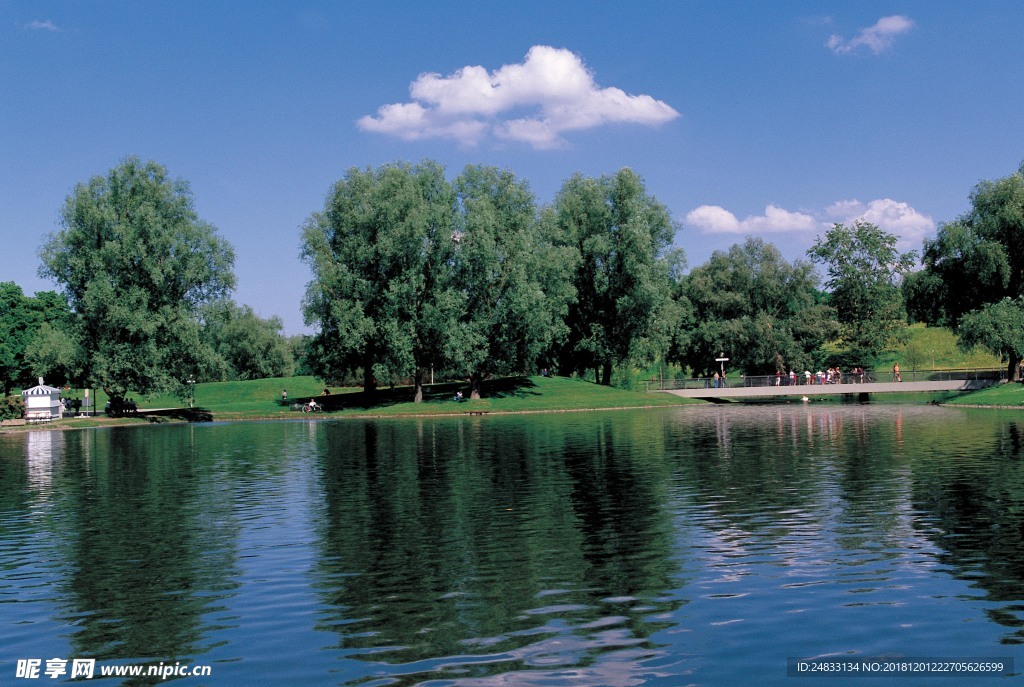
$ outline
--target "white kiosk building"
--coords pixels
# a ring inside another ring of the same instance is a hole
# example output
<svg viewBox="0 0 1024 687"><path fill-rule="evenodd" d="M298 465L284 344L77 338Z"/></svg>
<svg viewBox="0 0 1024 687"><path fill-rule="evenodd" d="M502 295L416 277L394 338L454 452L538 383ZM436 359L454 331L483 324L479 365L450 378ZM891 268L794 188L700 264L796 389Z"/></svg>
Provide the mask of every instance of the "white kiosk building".
<svg viewBox="0 0 1024 687"><path fill-rule="evenodd" d="M44 385L42 376L37 386L23 390L22 394L26 405L25 416L26 421L45 421L62 418L62 409L60 401L60 389Z"/></svg>

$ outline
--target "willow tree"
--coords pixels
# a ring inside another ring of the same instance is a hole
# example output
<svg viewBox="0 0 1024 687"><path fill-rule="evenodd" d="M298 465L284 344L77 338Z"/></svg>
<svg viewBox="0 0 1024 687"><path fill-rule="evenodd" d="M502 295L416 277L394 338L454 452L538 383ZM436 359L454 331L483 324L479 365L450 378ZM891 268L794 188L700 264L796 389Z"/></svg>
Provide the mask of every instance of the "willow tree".
<svg viewBox="0 0 1024 687"><path fill-rule="evenodd" d="M647 193L642 178L626 167L614 175L595 179L576 174L564 184L553 205L556 244L574 249L573 283L577 297L570 307L566 321L569 330L565 342L560 348L560 369L566 372L582 372L592 368L599 383L610 385L614 367L625 363L649 361L665 344L658 340L666 329L658 324L671 306L671 278L674 257L669 251L676 229L667 208Z"/></svg>
<svg viewBox="0 0 1024 687"><path fill-rule="evenodd" d="M915 277L907 306L919 317L931 323L958 327L967 314L998 306L991 313L1008 313L1020 305L1019 298L1024 295L1024 197L1024 163L1014 174L995 180L981 181L970 194L971 209L955 220L940 226L935 238L926 241L924 247L923 268ZM1009 378L1017 379L1021 354L1010 347L1001 349L1007 354ZM981 340L977 328L987 323L994 327L998 321L987 316L972 320L971 340ZM993 329L992 337L1003 337Z"/></svg>
<svg viewBox="0 0 1024 687"><path fill-rule="evenodd" d="M44 344L49 350L50 334L64 328L69 314L67 304L59 294L51 291L37 293L33 296L26 296L18 285L13 282L0 282L0 388L0 393L5 396L16 388L34 384L34 378L40 375L55 376L65 381L68 377L68 367L57 362L47 365L39 365L37 353Z"/></svg>
<svg viewBox="0 0 1024 687"><path fill-rule="evenodd" d="M115 408L129 391L137 393L169 392L186 393L188 378L205 365L209 350L200 343L198 313L201 305L226 296L234 285L232 248L211 226L197 217L188 183L170 179L163 166L131 157L105 174L76 185L61 213L61 230L51 235L42 248L40 274L57 282L71 308L68 336L77 344L85 383L105 388Z"/></svg>
<svg viewBox="0 0 1024 687"><path fill-rule="evenodd" d="M1006 298L965 314L962 318L957 332L958 344L962 350L969 351L978 346L984 348L1001 357L1008 365L1008 378L1012 380L1017 379L1021 362L1024 358L1024 296L1014 299Z"/></svg>
<svg viewBox="0 0 1024 687"><path fill-rule="evenodd" d="M718 367L714 359L724 352L731 358L730 367L744 370L749 374L773 374L784 369L809 369L821 363L823 345L839 332L834 309L819 303L818 277L812 263L803 260L786 261L775 246L759 238L750 237L742 244L736 244L727 251L715 251L707 263L694 269L681 282L683 293L694 310L694 324L690 331L688 344L678 359L695 371L713 372Z"/></svg>
<svg viewBox="0 0 1024 687"><path fill-rule="evenodd" d="M835 308L840 325L840 339L854 355L865 361L873 358L890 344L900 340L907 324L901 289L901 279L909 270L915 259L914 252L900 253L896 247L897 238L869 222L857 221L850 225L836 224L807 251L811 260L826 265L827 275L826 287L829 292L829 304Z"/></svg>
<svg viewBox="0 0 1024 687"><path fill-rule="evenodd" d="M201 311L202 326L202 339L215 355L208 370L201 372L200 381L249 380L291 376L295 370L295 363L291 348L282 333L283 324L280 318L275 316L265 319L257 315L250 306L237 304L230 300L226 299L204 306Z"/></svg>
<svg viewBox="0 0 1024 687"><path fill-rule="evenodd" d="M541 231L534 199L527 183L508 171L486 166L468 166L455 182L458 198L457 244L454 256L454 266L458 289L466 298L453 344L456 348L455 370L470 377L470 398L480 398L482 382L493 375L521 373L532 369L564 331L563 321L572 293L566 267L570 258L564 250L550 245Z"/></svg>
<svg viewBox="0 0 1024 687"><path fill-rule="evenodd" d="M441 167L430 161L414 166L402 162L375 169L352 169L332 187L323 211L312 214L303 228L301 255L314 272L302 306L306 323L318 329L308 344L306 360L319 377L332 378L362 370L364 391L369 394L375 390L377 379L414 378L416 401L422 400L423 379L431 367L442 367L449 358L446 351L463 299L453 287L452 267L454 195Z"/></svg>

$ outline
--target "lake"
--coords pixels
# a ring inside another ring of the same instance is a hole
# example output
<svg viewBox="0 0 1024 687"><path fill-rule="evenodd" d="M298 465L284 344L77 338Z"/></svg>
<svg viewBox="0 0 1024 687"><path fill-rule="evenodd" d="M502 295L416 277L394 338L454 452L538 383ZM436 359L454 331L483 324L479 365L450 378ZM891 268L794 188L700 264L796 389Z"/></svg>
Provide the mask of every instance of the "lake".
<svg viewBox="0 0 1024 687"><path fill-rule="evenodd" d="M453 418L203 424L0 434L0 684L22 683L34 666L43 681L67 680L75 659L95 659L95 684L528 686L996 684L999 677L884 673L883 662L929 661L937 671L999 660L1004 676L1024 669L1024 412L907 405L689 406L654 410ZM872 680L797 672L799 663L844 672L861 659L883 671ZM102 676L101 670L156 665L173 678ZM176 676L195 666L206 666L207 676Z"/></svg>

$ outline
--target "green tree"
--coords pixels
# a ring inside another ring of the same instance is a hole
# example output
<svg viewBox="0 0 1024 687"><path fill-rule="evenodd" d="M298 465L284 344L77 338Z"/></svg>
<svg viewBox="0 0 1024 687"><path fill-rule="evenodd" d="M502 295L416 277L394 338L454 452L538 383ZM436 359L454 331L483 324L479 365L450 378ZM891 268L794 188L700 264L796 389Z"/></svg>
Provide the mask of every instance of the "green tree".
<svg viewBox="0 0 1024 687"><path fill-rule="evenodd" d="M829 302L836 310L841 327L841 340L855 357L866 362L876 357L881 350L900 339L905 331L906 319L900 285L902 275L908 272L915 259L914 252L901 253L896 250L896 237L867 222L857 221L849 226L836 223L823 237L819 237L808 253L813 261L827 266Z"/></svg>
<svg viewBox="0 0 1024 687"><path fill-rule="evenodd" d="M307 290L303 308L306 323L319 329L308 343L306 359L319 377L338 378L362 369L364 392L373 393L377 377L393 380L413 376L416 389L415 398L421 400L424 375L432 367L445 367L449 358L447 346L464 301L452 283L454 195L439 164L428 161L416 166L402 163L366 170L352 169L332 188L323 211L311 216L304 227L301 254L315 275Z"/></svg>
<svg viewBox="0 0 1024 687"><path fill-rule="evenodd" d="M201 343L197 312L204 303L224 297L234 286L233 250L214 228L198 218L187 182L169 179L163 166L131 157L105 174L75 187L61 212L61 230L51 235L41 250L41 276L52 278L65 294L72 312L68 334L78 348L85 383L106 388L115 409L130 390L136 393L169 392L187 394L186 380L205 365L209 352Z"/></svg>
<svg viewBox="0 0 1024 687"><path fill-rule="evenodd" d="M531 369L564 330L563 320L571 293L567 273L563 268L566 249L553 247L545 241L541 232L533 196L525 181L519 180L510 171L484 166L468 166L455 182L459 207L454 258L455 277L459 289L465 296L465 305L455 339L457 361L456 370L471 379L470 398L480 398L482 381L493 375L515 373Z"/></svg>
<svg viewBox="0 0 1024 687"><path fill-rule="evenodd" d="M73 382L77 384L82 381L82 353L70 330L68 319L64 318L54 321L45 321L40 324L36 334L32 339L26 353L25 359L34 379L41 376L57 384Z"/></svg>
<svg viewBox="0 0 1024 687"><path fill-rule="evenodd" d="M59 339L58 329L62 330L69 313L66 301L55 292L40 292L31 297L24 294L20 286L12 282L0 282L0 382L5 396L20 387L31 385L35 377L42 375L60 377L52 381L65 381L69 370L57 363L51 366L39 364L40 346L52 338Z"/></svg>
<svg viewBox="0 0 1024 687"><path fill-rule="evenodd" d="M240 306L227 299L204 305L201 311L203 341L214 351L213 369L206 371L203 381L249 380L291 376L295 368L291 347L281 331L283 327L282 321L277 316L266 319L259 317L250 306Z"/></svg>
<svg viewBox="0 0 1024 687"><path fill-rule="evenodd" d="M838 334L838 324L834 309L819 302L818 278L811 263L799 260L788 263L776 247L760 238L751 237L725 251L715 251L707 263L692 270L682 282L683 291L694 312L689 344L680 352L678 360L696 372L709 373L718 367L714 360L723 351L730 357L730 366L754 374L770 374L789 369L808 369L821 363L823 344Z"/></svg>
<svg viewBox="0 0 1024 687"><path fill-rule="evenodd" d="M642 178L625 167L615 175L594 179L577 175L565 182L555 201L556 245L571 247L575 250L573 282L577 297L570 307L566 320L569 331L559 353L559 368L568 373L593 369L598 382L607 385L611 383L614 368L629 361L639 363L651 360L668 345L663 339L670 330L658 324L672 305L670 276L681 255L668 250L677 229L666 207L647 193Z"/></svg>
<svg viewBox="0 0 1024 687"><path fill-rule="evenodd" d="M1024 296L1024 196L1024 162L1016 173L1000 179L978 183L970 195L971 209L954 221L940 225L936 238L924 241L923 270L915 274L908 290L908 309L918 318L930 323L957 327L968 312L983 310L988 305ZM1008 354L1010 378L1017 379L1018 366L1013 363L1014 354Z"/></svg>
<svg viewBox="0 0 1024 687"><path fill-rule="evenodd" d="M978 346L985 348L1002 357L1008 364L1009 379L1016 379L1021 360L1024 359L1024 297L1018 297L1014 299L1006 298L963 315L958 330L958 344L962 350L968 351Z"/></svg>
<svg viewBox="0 0 1024 687"><path fill-rule="evenodd" d="M301 376L315 375L313 370L308 363L306 357L307 346L311 337L305 334L296 334L288 337L287 342L291 355L295 365L294 374Z"/></svg>

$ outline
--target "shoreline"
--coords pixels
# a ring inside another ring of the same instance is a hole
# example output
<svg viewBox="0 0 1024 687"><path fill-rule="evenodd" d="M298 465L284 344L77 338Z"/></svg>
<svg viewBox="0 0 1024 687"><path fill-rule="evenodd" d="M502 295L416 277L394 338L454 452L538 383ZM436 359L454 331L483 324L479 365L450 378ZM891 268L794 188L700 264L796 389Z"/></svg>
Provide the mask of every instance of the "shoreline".
<svg viewBox="0 0 1024 687"><path fill-rule="evenodd" d="M365 413L341 415L322 413L293 416L270 415L262 416L213 418L209 420L195 421L175 419L158 421L148 420L144 417L138 418L105 418L97 424L78 426L67 424L56 425L44 423L0 427L0 435L40 431L79 431L117 427L148 427L153 426L248 422L278 422L350 420L376 420L414 418L467 418L493 416L592 412L658 409L701 406L706 404L653 404L649 405L572 408L557 408L534 410L489 410L454 412L392 413L388 414Z"/></svg>
<svg viewBox="0 0 1024 687"><path fill-rule="evenodd" d="M103 418L99 420L89 418L93 423L86 426L77 426L73 424L61 424L37 423L29 425L11 425L0 427L0 435L42 431L80 431L118 427L140 427L217 423L327 421L443 418L471 418L475 417L570 413L660 409L686 407L715 407L715 404L650 404L646 405L572 408L556 408L533 410L486 410L455 412L359 413L334 415L322 413L312 415L304 414L293 416L272 415L241 417L213 417L209 420L195 421L176 419L153 420L145 418ZM959 408L1012 410L1024 410L1024 406L985 404L956 404L938 403L940 407Z"/></svg>

